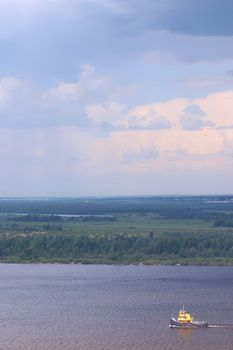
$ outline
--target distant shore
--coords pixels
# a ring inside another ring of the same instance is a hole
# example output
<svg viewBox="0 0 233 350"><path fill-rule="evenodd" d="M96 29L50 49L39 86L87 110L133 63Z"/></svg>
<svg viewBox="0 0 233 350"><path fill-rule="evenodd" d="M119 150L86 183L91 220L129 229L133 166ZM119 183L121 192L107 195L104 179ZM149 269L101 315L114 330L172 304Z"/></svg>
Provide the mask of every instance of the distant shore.
<svg viewBox="0 0 233 350"><path fill-rule="evenodd" d="M0 259L0 263L6 263L10 264L14 263L21 264L66 264L87 265L134 265L136 266L147 265L162 266L160 265L169 266L233 266L233 259L225 258L220 258L206 259L202 258L194 259L168 259L164 258L158 259L149 259L145 260L135 261L129 259L121 260L114 260L102 258L88 258L79 260L66 258L54 259L41 258L35 259L20 259L16 257L7 257L9 258Z"/></svg>
<svg viewBox="0 0 233 350"><path fill-rule="evenodd" d="M46 263L79 264L140 265L160 265L233 266L233 203L232 196L225 196L201 197L148 197L69 199L33 200L0 200L0 262L7 263Z"/></svg>

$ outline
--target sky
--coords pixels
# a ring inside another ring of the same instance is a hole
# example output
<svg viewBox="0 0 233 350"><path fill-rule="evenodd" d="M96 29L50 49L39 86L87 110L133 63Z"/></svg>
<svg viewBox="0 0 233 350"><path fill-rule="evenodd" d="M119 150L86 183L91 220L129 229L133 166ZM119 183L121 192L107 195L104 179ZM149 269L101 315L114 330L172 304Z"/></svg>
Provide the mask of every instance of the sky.
<svg viewBox="0 0 233 350"><path fill-rule="evenodd" d="M0 0L0 196L75 196L228 194L232 193L233 159L233 1L228 0L26 0Z"/></svg>

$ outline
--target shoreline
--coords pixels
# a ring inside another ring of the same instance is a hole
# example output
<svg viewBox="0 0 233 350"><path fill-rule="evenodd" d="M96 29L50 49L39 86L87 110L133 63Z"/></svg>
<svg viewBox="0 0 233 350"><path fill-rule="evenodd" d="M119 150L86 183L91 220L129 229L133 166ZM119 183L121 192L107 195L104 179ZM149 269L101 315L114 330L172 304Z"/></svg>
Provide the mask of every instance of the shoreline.
<svg viewBox="0 0 233 350"><path fill-rule="evenodd" d="M53 259L42 258L34 259L19 259L15 257L0 259L0 264L49 264L82 265L98 265L121 266L233 266L233 260L231 259L218 258L210 260L205 259L191 260L192 259L182 260L161 259L156 260L134 261L127 260L123 261L117 260L119 261L114 261L102 259L82 259L78 260L65 258Z"/></svg>

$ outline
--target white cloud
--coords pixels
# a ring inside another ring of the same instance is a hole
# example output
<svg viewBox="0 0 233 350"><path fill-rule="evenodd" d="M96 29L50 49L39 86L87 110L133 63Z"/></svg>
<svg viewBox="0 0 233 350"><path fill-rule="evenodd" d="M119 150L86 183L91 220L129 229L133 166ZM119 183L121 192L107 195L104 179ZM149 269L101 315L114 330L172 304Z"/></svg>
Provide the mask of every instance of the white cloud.
<svg viewBox="0 0 233 350"><path fill-rule="evenodd" d="M106 123L107 125L114 126L117 121L121 117L123 113L127 106L123 104L119 104L115 102L107 102L103 104L88 105L84 107L85 112L87 115L88 120L94 125L101 125Z"/></svg>
<svg viewBox="0 0 233 350"><path fill-rule="evenodd" d="M190 105L185 108L183 115L181 115L180 119L180 123L181 127L185 130L199 130L206 127L214 127L215 125L212 121L208 120L205 119L205 114L198 105Z"/></svg>
<svg viewBox="0 0 233 350"><path fill-rule="evenodd" d="M0 80L0 111L2 112L0 118L0 127L8 126L13 127L53 126L86 124L83 108L90 101L97 101L105 99L109 95L119 90L119 86L115 87L109 76L102 76L98 75L93 67L89 65L83 65L81 74L78 80L74 82L60 82L56 85L50 88L38 88L28 81L18 79L14 77L5 77Z"/></svg>
<svg viewBox="0 0 233 350"><path fill-rule="evenodd" d="M179 121L180 117L187 106L191 104L191 100L187 99L176 99L172 100L160 103L149 104L138 106L130 110L128 114L153 122L153 116L155 119L159 116L164 116L169 122L171 126L171 128L179 128Z"/></svg>
<svg viewBox="0 0 233 350"><path fill-rule="evenodd" d="M156 147L153 144L148 146L148 145L140 147L137 147L137 149L131 150L126 150L124 154L123 155L123 161L127 164L136 163L140 162L147 163L156 159L159 157L159 153Z"/></svg>
<svg viewBox="0 0 233 350"><path fill-rule="evenodd" d="M0 126L6 126L13 127L17 124L22 122L22 126L25 126L24 120L26 114L31 113L31 108L35 110L37 106L37 102L34 98L34 92L30 82L23 80L17 79L14 77L7 77L0 79Z"/></svg>
<svg viewBox="0 0 233 350"><path fill-rule="evenodd" d="M225 92L214 93L216 94L211 94L205 98L196 99L196 102L200 107L205 112L209 119L215 123L217 127L233 127L233 91L223 91Z"/></svg>
<svg viewBox="0 0 233 350"><path fill-rule="evenodd" d="M129 111L127 119L128 124L128 128L132 128L141 129L145 128L146 129L156 129L158 130L163 129L167 129L171 127L170 121L164 116L158 114L156 110L152 108L147 109L147 111L143 111L143 113L141 113L137 108Z"/></svg>
<svg viewBox="0 0 233 350"><path fill-rule="evenodd" d="M172 129L178 129L183 128L189 130L197 130L210 127L215 128L233 128L233 91L224 91L212 94L211 94L206 97L193 99L177 99L159 103L138 106L128 112L128 115L135 116L144 123L145 126L148 122L149 127L153 128L153 120L156 124L156 118L159 116L164 116L170 124ZM202 111L202 115L197 112L189 110L190 106L195 106Z"/></svg>
<svg viewBox="0 0 233 350"><path fill-rule="evenodd" d="M8 103L8 101L16 95L20 90L23 84L20 80L13 77L6 77L8 78L4 78L0 79L0 108L1 108Z"/></svg>
<svg viewBox="0 0 233 350"><path fill-rule="evenodd" d="M223 147L221 154L222 156L226 157L230 157L232 160L233 162L233 127L232 129L224 130Z"/></svg>
<svg viewBox="0 0 233 350"><path fill-rule="evenodd" d="M44 93L43 98L48 104L67 103L75 101L79 101L80 99L84 98L89 94L97 93L100 91L107 91L107 89L110 89L112 83L110 78L107 76L102 77L97 75L95 69L90 65L86 64L81 66L82 72L78 81L72 83L68 83L62 82L56 86L49 89Z"/></svg>
<svg viewBox="0 0 233 350"><path fill-rule="evenodd" d="M109 132L114 132L114 128L118 130L154 130L159 132L166 129L171 136L174 130L185 130L190 131L206 130L210 128L217 130L233 128L233 90L225 91L212 94L202 98L186 99L177 99L149 104L135 106L130 108L124 102L124 97L119 94L120 87L113 83L109 76L97 74L93 66L83 65L79 79L73 82L61 82L51 88L39 89L28 81L18 79L14 77L7 77L0 79L0 126L5 127L62 126L79 125L83 127L110 127ZM113 100L114 93L119 95L117 99Z"/></svg>
<svg viewBox="0 0 233 350"><path fill-rule="evenodd" d="M123 189L132 188L138 193L143 193L143 188L140 184L145 182L147 188L153 193L153 188L160 177L160 190L169 193L171 187L166 191L165 182L175 178L178 184L178 177L189 176L193 182L198 173L203 176L208 173L215 174L221 170L222 174L232 174L233 137L232 130L206 129L195 131L187 131L180 129L148 130L123 130L108 134L104 137L99 136L94 128L80 129L76 127L46 128L22 129L0 129L0 161L4 166L1 172L0 192L4 195L68 195L103 194L106 187L106 194L122 193ZM208 187L212 183L209 178Z"/></svg>
<svg viewBox="0 0 233 350"><path fill-rule="evenodd" d="M201 128L210 127L214 127L215 124L213 122L206 120L202 120L204 119L200 117L195 115L184 114L186 115L182 115L180 119L180 124L184 130L200 130Z"/></svg>
<svg viewBox="0 0 233 350"><path fill-rule="evenodd" d="M109 101L102 104L91 105L87 105L84 109L87 115L89 120L95 125L100 125L104 124L109 126L124 129L157 129L157 130L170 128L171 126L170 122L167 118L163 116L158 114L154 108L149 106L143 109L140 107L129 110L125 104L121 104L114 102Z"/></svg>

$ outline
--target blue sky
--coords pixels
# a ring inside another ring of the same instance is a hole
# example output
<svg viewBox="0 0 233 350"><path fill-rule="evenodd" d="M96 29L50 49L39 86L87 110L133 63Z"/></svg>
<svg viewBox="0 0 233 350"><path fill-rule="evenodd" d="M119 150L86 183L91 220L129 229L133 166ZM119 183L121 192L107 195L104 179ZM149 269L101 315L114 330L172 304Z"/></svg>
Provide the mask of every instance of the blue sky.
<svg viewBox="0 0 233 350"><path fill-rule="evenodd" d="M0 0L0 160L2 165L0 191L1 196L82 196L89 195L232 193L233 156L233 2L229 0L143 0Z"/></svg>

